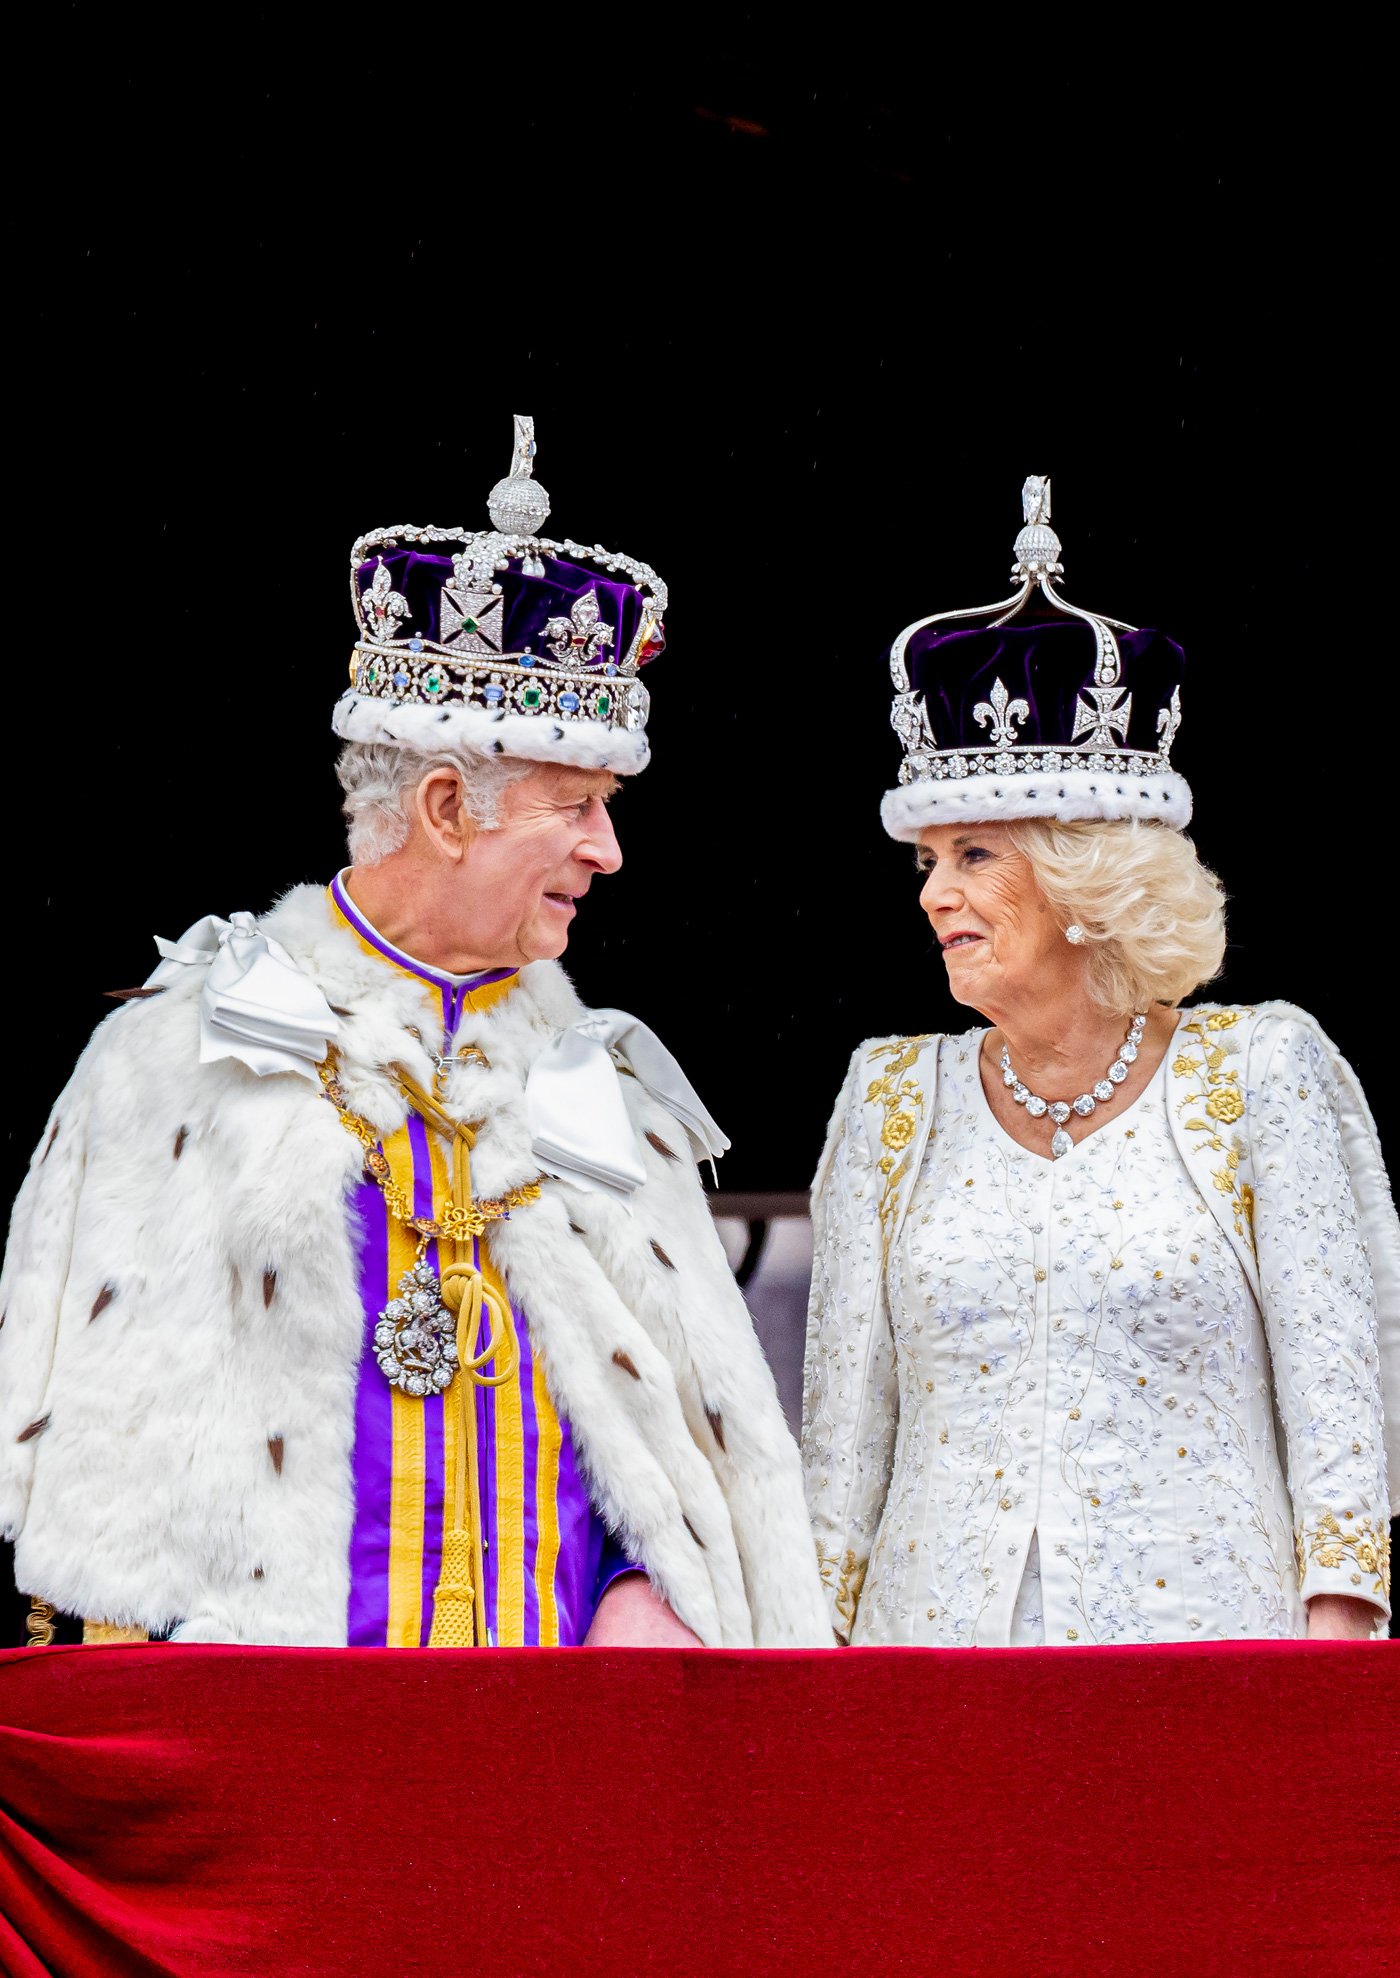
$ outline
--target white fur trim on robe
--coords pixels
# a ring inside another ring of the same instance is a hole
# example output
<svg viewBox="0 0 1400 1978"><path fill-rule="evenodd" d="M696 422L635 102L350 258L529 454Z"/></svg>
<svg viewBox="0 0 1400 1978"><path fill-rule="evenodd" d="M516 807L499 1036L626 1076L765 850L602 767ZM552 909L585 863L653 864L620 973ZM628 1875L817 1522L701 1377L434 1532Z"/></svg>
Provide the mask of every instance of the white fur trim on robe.
<svg viewBox="0 0 1400 1978"><path fill-rule="evenodd" d="M198 1640L336 1643L345 1641L354 1403L363 1328L349 1207L362 1152L316 1089L293 1076L258 1078L238 1062L198 1064L199 969L187 981L117 1012L99 1027L52 1116L16 1206L0 1297L0 1530L15 1539L19 1584L68 1612ZM527 1317L596 1503L682 1619L710 1646L803 1646L829 1643L793 1440L715 1232L682 1128L624 1076L648 1176L629 1207L550 1180L540 1201L492 1230L492 1252ZM427 1085L433 1068L409 1027L424 1023L421 989L367 954L331 915L321 888L298 888L259 924L309 973L341 1016L340 1074L349 1104L387 1134L403 1123L404 1101L381 1067L396 1060ZM473 1186L488 1198L535 1177L523 1092L531 1058L585 1012L560 968L537 962L508 998L464 1019L456 1043L478 1043L489 1062L456 1065L446 1102L457 1118L484 1121L473 1156Z"/></svg>

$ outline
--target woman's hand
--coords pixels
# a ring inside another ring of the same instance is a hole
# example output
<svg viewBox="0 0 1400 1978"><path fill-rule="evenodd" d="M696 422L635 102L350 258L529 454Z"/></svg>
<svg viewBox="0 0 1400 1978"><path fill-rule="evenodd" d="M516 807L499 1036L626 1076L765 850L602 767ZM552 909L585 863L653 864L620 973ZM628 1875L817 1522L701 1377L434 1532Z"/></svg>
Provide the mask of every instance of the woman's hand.
<svg viewBox="0 0 1400 1978"><path fill-rule="evenodd" d="M1377 1618L1377 1609L1368 1602L1342 1595L1320 1594L1312 1597L1307 1604L1307 1640L1361 1640L1370 1638Z"/></svg>
<svg viewBox="0 0 1400 1978"><path fill-rule="evenodd" d="M696 1635L680 1621L643 1572L636 1571L613 1580L604 1593L584 1640L583 1646L610 1647L692 1648L704 1646Z"/></svg>

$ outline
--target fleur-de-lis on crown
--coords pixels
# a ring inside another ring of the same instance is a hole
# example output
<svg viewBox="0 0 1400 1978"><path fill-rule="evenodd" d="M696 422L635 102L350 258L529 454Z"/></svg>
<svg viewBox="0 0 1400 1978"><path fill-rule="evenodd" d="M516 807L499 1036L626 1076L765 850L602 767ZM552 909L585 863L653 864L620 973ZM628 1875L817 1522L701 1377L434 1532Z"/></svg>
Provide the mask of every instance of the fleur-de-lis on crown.
<svg viewBox="0 0 1400 1978"><path fill-rule="evenodd" d="M409 616L410 607L407 598L393 589L389 570L380 556L374 577L362 597L362 606L371 636L378 640L392 640L397 623Z"/></svg>
<svg viewBox="0 0 1400 1978"><path fill-rule="evenodd" d="M1133 697L1118 686L1105 688L1097 686L1086 690L1096 705L1090 707L1082 697L1077 700L1071 739L1076 741L1088 731L1083 747L1116 749L1115 730L1125 741Z"/></svg>
<svg viewBox="0 0 1400 1978"><path fill-rule="evenodd" d="M1022 698L1011 699L1002 680L998 677L991 691L990 700L977 703L972 711L977 724L984 727L991 721L991 741L998 746L1011 746L1015 741L1015 725L1029 720L1030 711L1027 701Z"/></svg>
<svg viewBox="0 0 1400 1978"><path fill-rule="evenodd" d="M613 645L613 628L602 619L596 591L589 591L575 600L569 617L553 617L546 624L546 637L549 654L556 660L592 665Z"/></svg>
<svg viewBox="0 0 1400 1978"><path fill-rule="evenodd" d="M1156 724L1159 737L1159 751L1164 762L1169 760L1171 747L1181 722L1180 687L1174 685L1169 706L1159 710Z"/></svg>

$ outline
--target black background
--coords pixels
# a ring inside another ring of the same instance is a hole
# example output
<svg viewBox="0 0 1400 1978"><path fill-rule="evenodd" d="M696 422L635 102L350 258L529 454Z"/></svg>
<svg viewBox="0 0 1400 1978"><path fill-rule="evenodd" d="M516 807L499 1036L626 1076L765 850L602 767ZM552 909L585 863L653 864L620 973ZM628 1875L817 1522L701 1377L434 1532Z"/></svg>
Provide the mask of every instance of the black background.
<svg viewBox="0 0 1400 1978"><path fill-rule="evenodd" d="M12 1186L107 989L139 982L156 960L149 938L328 876L342 859L329 718L350 654L345 554L358 531L395 521L484 524L486 491L508 465L513 410L534 413L553 529L649 559L672 585L668 652L652 667L654 763L617 804L626 865L586 902L567 959L585 999L633 1008L671 1043L736 1144L721 1169L727 1189L803 1188L848 1054L865 1034L960 1024L917 901L910 851L884 838L876 810L899 759L888 725L887 643L913 615L1005 596L1023 476L1051 472L1070 598L1180 637L1192 658L1176 761L1196 787L1196 840L1234 901L1224 994L1310 1006L1355 1062L1393 1142L1397 1120L1383 1042L1392 886L1384 682L1370 656L1385 508L1374 451L1370 180L1348 99L1364 49L1300 50L1289 65L1158 35L1025 57L1011 30L972 53L890 15L844 16L841 37L797 44L750 13L609 18L376 16L357 32L338 14L293 34L283 16L252 8L198 45L81 8L55 9L15 88L32 115L9 300L26 342L10 378L21 510L7 561L12 1088L2 1181Z"/></svg>

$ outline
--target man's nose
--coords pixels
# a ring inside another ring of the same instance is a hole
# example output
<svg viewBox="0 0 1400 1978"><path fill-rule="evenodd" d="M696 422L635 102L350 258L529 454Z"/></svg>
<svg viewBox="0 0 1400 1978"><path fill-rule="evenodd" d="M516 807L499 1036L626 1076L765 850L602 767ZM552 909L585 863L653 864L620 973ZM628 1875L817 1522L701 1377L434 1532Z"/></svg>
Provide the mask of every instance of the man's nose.
<svg viewBox="0 0 1400 1978"><path fill-rule="evenodd" d="M578 849L577 857L600 873L609 874L618 871L622 862L622 855L609 812L604 804L597 802L593 807L596 814L591 820L588 832Z"/></svg>

